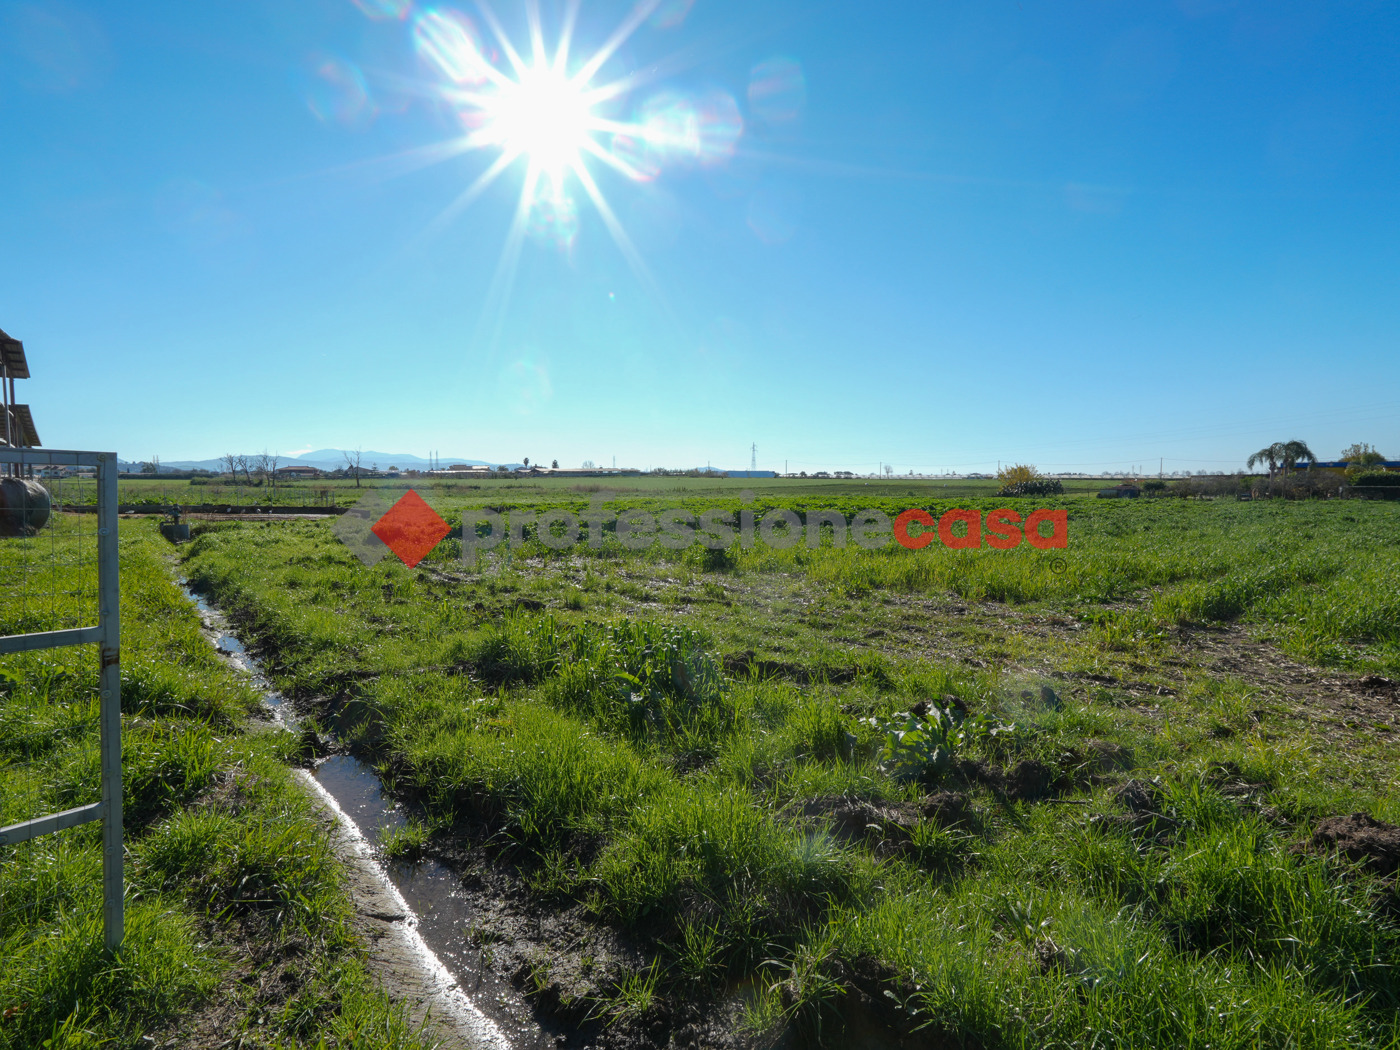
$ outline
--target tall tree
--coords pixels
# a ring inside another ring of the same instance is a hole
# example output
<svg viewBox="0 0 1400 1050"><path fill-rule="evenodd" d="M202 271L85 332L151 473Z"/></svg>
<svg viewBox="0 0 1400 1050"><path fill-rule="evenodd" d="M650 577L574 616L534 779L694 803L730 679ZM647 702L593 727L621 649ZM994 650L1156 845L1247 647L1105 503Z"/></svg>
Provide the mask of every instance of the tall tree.
<svg viewBox="0 0 1400 1050"><path fill-rule="evenodd" d="M1276 442L1250 455L1247 461L1247 469L1252 469L1258 464L1267 463L1269 478L1271 483L1285 453L1283 442Z"/></svg>
<svg viewBox="0 0 1400 1050"><path fill-rule="evenodd" d="M1350 467L1366 468L1385 461L1385 456L1368 443L1355 443L1341 452L1340 459Z"/></svg>
<svg viewBox="0 0 1400 1050"><path fill-rule="evenodd" d="M264 472L267 483L271 491L275 491L277 479L277 471L280 458L280 454L268 454L265 450L261 457Z"/></svg>
<svg viewBox="0 0 1400 1050"><path fill-rule="evenodd" d="M347 468L353 472L355 479L357 488L361 487L361 466L362 454L361 449L358 447L353 453L349 452L342 452L346 462Z"/></svg>
<svg viewBox="0 0 1400 1050"><path fill-rule="evenodd" d="M1305 442L1296 439L1283 443L1283 472L1285 479L1289 472L1297 463L1305 461L1311 463L1317 463L1317 458Z"/></svg>

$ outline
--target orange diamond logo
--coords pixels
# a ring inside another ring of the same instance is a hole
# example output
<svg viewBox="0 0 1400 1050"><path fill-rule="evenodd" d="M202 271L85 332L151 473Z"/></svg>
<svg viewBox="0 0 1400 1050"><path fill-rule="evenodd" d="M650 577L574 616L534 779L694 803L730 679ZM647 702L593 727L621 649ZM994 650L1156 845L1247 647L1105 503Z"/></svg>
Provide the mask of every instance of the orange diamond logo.
<svg viewBox="0 0 1400 1050"><path fill-rule="evenodd" d="M450 530L450 526L414 491L410 490L401 498L372 526L371 531L409 568L415 567L441 540Z"/></svg>

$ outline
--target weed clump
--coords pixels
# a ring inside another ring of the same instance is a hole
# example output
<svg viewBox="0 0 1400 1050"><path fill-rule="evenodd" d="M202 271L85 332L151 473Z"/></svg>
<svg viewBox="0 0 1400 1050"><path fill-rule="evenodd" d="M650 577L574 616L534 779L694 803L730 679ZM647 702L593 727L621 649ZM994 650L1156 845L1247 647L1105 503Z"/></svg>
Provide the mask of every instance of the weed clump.
<svg viewBox="0 0 1400 1050"><path fill-rule="evenodd" d="M889 718L877 716L867 719L866 723L875 729L879 743L877 759L881 772L900 780L936 781L951 769L955 754L979 742L1015 732L1016 726L985 712L970 717L965 706L953 705L947 707L921 702L908 711Z"/></svg>

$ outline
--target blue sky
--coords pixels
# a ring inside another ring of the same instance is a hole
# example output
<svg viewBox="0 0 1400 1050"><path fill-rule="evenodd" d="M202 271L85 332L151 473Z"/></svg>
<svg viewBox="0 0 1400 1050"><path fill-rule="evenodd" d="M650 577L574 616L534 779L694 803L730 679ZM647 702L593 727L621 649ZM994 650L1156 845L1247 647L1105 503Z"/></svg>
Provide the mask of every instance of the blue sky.
<svg viewBox="0 0 1400 1050"><path fill-rule="evenodd" d="M564 177L561 211L535 204L513 268L501 264L526 175L523 157L458 214L442 214L501 153L490 145L421 166L424 150L463 138L463 95L431 48L446 26L474 26L487 60L511 70L479 8L374 0L87 3L0 2L0 326L25 342L35 380L21 384L47 446L116 449L125 458L198 459L236 451L353 447L577 464L746 466L754 442L763 468L970 471L1017 459L1049 469L1235 469L1261 444L1302 437L1325 459L1360 439L1400 458L1400 7L1382 2L935 0L816 4L769 0L665 0L598 69L594 86L634 77L632 90L597 106L615 124L701 128L694 142L657 145L628 175L590 155L584 162L635 251L624 251L576 178ZM573 36L571 71L608 39L634 5L584 0ZM529 55L525 4L497 0L505 34ZM552 53L566 7L544 0L539 20ZM597 132L601 150L632 163L627 141ZM547 221L575 207L576 227Z"/></svg>

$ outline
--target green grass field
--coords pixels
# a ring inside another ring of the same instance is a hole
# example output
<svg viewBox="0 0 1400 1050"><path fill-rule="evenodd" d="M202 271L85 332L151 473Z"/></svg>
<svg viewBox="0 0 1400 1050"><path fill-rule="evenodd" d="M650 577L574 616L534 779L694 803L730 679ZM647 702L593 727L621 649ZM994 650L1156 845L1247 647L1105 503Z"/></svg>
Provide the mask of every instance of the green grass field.
<svg viewBox="0 0 1400 1050"><path fill-rule="evenodd" d="M885 1045L904 1036L930 1046L1377 1047L1400 1044L1400 901L1393 878L1310 845L1320 821L1349 812L1400 822L1396 694L1383 676L1400 673L1400 520L1391 504L1071 501L1066 551L833 550L625 551L616 542L555 552L533 540L478 572L463 571L451 538L413 571L390 559L365 569L321 523L207 524L182 554L191 579L230 612L288 694L372 763L415 817L415 844L459 867L489 866L515 880L532 908L571 914L641 946L642 964L599 971L570 944L541 942L528 982L543 1009L665 1045L689 1009L755 1045ZM787 488L752 485L757 506L805 509L999 504L897 483ZM441 504L454 524L473 506L585 506L594 492L538 486L527 494L455 492ZM739 506L735 482L620 492L615 506Z"/></svg>
<svg viewBox="0 0 1400 1050"><path fill-rule="evenodd" d="M123 762L127 865L127 938L117 958L107 958L102 944L101 826L93 823L0 850L0 1047L17 1050L111 1047L420 1047L402 1015L373 984L361 961L362 946L346 925L351 908L323 829L289 774L296 738L249 719L259 699L200 634L198 617L175 585L170 548L146 522L124 523L121 538ZM85 646L0 657L0 825L97 800L96 647ZM7 597L0 609L0 635L94 623L91 519L62 517L34 539L0 539L0 577Z"/></svg>
<svg viewBox="0 0 1400 1050"><path fill-rule="evenodd" d="M919 503L931 500L988 497L996 493L998 482L986 480L880 480L704 478L648 475L613 478L547 478L448 480L418 478L366 479L358 488L353 480L337 479L280 482L275 486L233 483L227 479L121 479L118 497L123 504L172 502L182 504L214 503L280 506L349 506L371 489L402 491L407 485L436 492L446 506L543 505L603 490L644 499L735 497L743 490L751 490L761 498L848 499L856 492L879 498L907 498ZM88 504L95 502L94 481L74 478L49 481L48 486L61 502ZM1093 495L1111 481L1070 479L1064 482L1066 496Z"/></svg>

